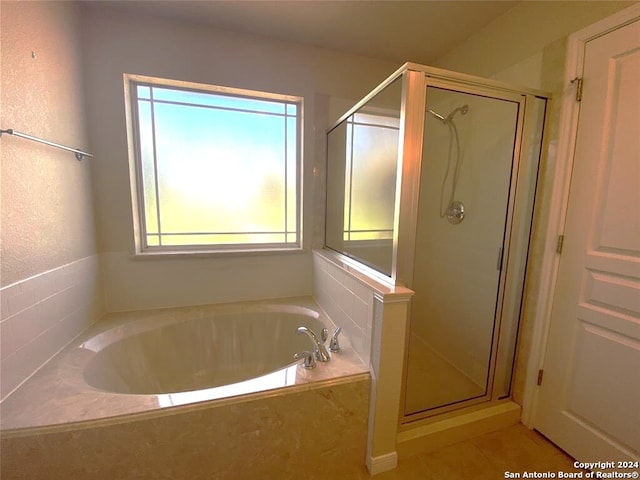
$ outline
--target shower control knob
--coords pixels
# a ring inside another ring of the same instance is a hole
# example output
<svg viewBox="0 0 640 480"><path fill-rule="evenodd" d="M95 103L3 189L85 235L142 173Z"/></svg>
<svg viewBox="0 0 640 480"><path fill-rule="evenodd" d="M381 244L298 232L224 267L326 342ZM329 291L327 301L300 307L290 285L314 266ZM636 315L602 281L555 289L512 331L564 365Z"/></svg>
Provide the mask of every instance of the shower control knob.
<svg viewBox="0 0 640 480"><path fill-rule="evenodd" d="M305 369L312 369L316 367L316 361L313 352L309 351L304 351L294 354L294 359L298 360L304 358L302 365Z"/></svg>
<svg viewBox="0 0 640 480"><path fill-rule="evenodd" d="M334 352L338 352L340 351L340 347L338 339L338 336L341 331L341 327L337 327L334 332L334 333L331 338L329 347L330 351Z"/></svg>
<svg viewBox="0 0 640 480"><path fill-rule="evenodd" d="M464 204L460 201L452 201L449 205L446 212L446 217L450 224L459 224L464 219L465 215L465 209Z"/></svg>

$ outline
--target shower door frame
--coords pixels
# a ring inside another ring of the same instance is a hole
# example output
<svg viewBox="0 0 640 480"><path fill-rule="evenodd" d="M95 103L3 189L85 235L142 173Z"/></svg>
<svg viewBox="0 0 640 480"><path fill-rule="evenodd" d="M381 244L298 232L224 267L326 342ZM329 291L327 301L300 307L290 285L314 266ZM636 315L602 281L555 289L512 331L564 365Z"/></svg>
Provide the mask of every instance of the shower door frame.
<svg viewBox="0 0 640 480"><path fill-rule="evenodd" d="M410 175L406 170L412 168L412 163L406 161L416 156L415 146L406 135L408 130L412 135L415 127L407 129L406 123L420 121L415 115L416 110L407 101L408 96L419 76L418 72L409 70L409 66L414 64L407 63L398 69L379 84L341 116L326 131L327 137L331 131L357 112L380 93L398 79L402 79L402 88L400 112L400 123L396 179L396 188L394 206L392 245L392 263L390 275L385 273L363 262L344 253L327 246L326 238L327 222L326 216L324 225L325 235L324 248L328 248L336 253L344 264L385 285L394 286L405 286L403 280L398 277L398 271L403 269L398 267L399 259L398 246L400 242L408 242L412 245L411 237L407 236L407 226L405 221L401 225L400 212L400 207L406 203L402 198L408 198L406 188L403 192L403 183L405 178ZM327 199L325 197L325 216L328 209ZM409 224L408 232L412 231ZM409 218L403 214L403 218Z"/></svg>
<svg viewBox="0 0 640 480"><path fill-rule="evenodd" d="M413 282L419 193L427 91L430 87L517 103L518 107L514 136L514 142L502 254L490 355L486 393L481 396L410 414L404 412L406 397L409 346L410 324L405 337L405 352L399 421L400 426L452 411L509 398L512 391L504 397L500 397L495 376L496 372L504 372L506 367L511 369L511 384L514 375L515 350L509 366L498 364L500 343L506 341L504 331L501 327L505 310L516 315L516 339L523 293L534 200L528 203L530 194L535 196L539 158L530 158L530 141L535 121L533 105L535 98L549 99L550 95L536 90L515 88L503 83L416 64L407 64L403 97L404 130L401 134L402 169L397 209L398 242L394 242L394 276L411 289ZM527 236L517 234L522 232L519 223L523 220L528 222ZM530 161L537 162L535 172L530 171ZM517 281L512 281L515 274Z"/></svg>

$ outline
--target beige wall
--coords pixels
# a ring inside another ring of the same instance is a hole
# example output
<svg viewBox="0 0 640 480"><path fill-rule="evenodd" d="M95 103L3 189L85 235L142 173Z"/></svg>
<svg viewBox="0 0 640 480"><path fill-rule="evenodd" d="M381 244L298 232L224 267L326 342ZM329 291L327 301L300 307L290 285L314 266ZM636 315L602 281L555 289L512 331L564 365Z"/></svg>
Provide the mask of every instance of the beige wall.
<svg viewBox="0 0 640 480"><path fill-rule="evenodd" d="M547 45L572 33L587 25L616 12L636 2L606 1L522 1L520 4L508 11L434 62L434 66L486 77L494 77L500 72L509 71L512 67L540 54ZM539 77L522 77L524 85L536 88L535 82L539 81Z"/></svg>
<svg viewBox="0 0 640 480"><path fill-rule="evenodd" d="M497 79L550 92L559 100L551 102L545 133L545 145L540 169L528 273L521 324L515 380L513 391L514 399L521 403L526 371L526 362L531 347L532 323L536 313L536 305L526 301L528 296L540 288L540 260L545 244L545 227L549 212L549 202L553 179L550 174L556 161L555 150L558 135L559 107L563 91L571 87L563 85L567 35L638 2L580 2L545 2L525 1L518 5L436 61L434 66Z"/></svg>
<svg viewBox="0 0 640 480"><path fill-rule="evenodd" d="M73 154L8 135L1 135L1 253L2 257L1 284L5 286L26 278L94 254L96 250L90 176L92 160L78 162ZM79 34L79 17L77 7L69 3L53 2L3 2L1 24L1 69L2 97L1 124L3 129L9 128L78 148L90 149L87 142Z"/></svg>
<svg viewBox="0 0 640 480"><path fill-rule="evenodd" d="M104 311L99 257L96 246L90 171L95 160L87 159L79 163L71 153L6 134L1 138L1 256L0 323L1 345L0 399L3 399L79 333L101 316ZM66 2L2 2L1 31L1 124L3 129L9 128L66 145L91 151L87 139L79 32L80 20L78 7Z"/></svg>
<svg viewBox="0 0 640 480"><path fill-rule="evenodd" d="M304 230L307 248L322 246L324 147L330 97L351 98L356 101L392 73L400 65L320 49L160 19L122 14L118 11L85 3L84 36L88 110L91 143L99 160L94 171L94 183L99 243L103 258L109 310L119 310L262 298L267 297L312 294L311 253L224 258L132 259L133 242L132 217L122 74L129 73L304 96L305 121L304 144L305 167L304 190ZM191 271L197 272L198 282L189 279Z"/></svg>

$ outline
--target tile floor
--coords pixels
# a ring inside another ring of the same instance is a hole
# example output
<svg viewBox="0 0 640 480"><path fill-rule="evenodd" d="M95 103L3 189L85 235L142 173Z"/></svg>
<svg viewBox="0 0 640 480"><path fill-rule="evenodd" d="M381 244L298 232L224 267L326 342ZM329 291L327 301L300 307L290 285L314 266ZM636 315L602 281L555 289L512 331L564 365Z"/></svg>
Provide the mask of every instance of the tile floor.
<svg viewBox="0 0 640 480"><path fill-rule="evenodd" d="M491 480L510 478L506 472L522 474L526 471L539 473L554 472L557 478L558 472L580 472L572 466L574 460L538 433L518 424L501 430L480 436L470 440L455 444L434 452L422 454L401 460L397 469L371 477L364 473L357 479L392 480Z"/></svg>

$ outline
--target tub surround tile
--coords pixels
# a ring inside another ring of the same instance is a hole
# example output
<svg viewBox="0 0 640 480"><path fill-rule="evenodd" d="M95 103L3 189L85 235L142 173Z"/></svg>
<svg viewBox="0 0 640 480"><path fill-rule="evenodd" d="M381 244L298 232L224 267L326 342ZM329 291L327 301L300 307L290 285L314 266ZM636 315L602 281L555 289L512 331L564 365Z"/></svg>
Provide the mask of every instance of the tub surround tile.
<svg viewBox="0 0 640 480"><path fill-rule="evenodd" d="M0 358L3 362L8 357L16 352L16 342L13 335L13 331L12 322L3 322L0 326Z"/></svg>
<svg viewBox="0 0 640 480"><path fill-rule="evenodd" d="M409 288L384 283L359 271L354 267L343 262L340 255L328 250L313 250L313 257L313 295L317 302L328 314L337 325L342 326L349 335L359 355L365 363L369 363L371 359L371 341L373 325L374 305L374 296L377 295L387 301L407 301L413 293Z"/></svg>
<svg viewBox="0 0 640 480"><path fill-rule="evenodd" d="M369 367L372 377L372 384L366 460L369 471L374 474L393 468L397 464L396 439L398 426L397 415L400 409L404 354L409 301L414 292L406 287L392 285L377 279L376 275L359 270L355 264L348 263L342 256L327 250L316 250L314 254L314 296L336 324L342 326L347 333L355 350Z"/></svg>
<svg viewBox="0 0 640 480"><path fill-rule="evenodd" d="M104 302L98 255L93 255L2 288L0 292L0 302L1 306L0 335L2 339L2 371L0 387L1 395L0 399L4 401L12 392L76 336L104 314Z"/></svg>
<svg viewBox="0 0 640 480"><path fill-rule="evenodd" d="M356 351L365 364L369 364L371 353L371 336L373 304L373 290L361 284L337 266L328 261L322 256L314 252L314 296L320 305L332 319L336 325L340 326L349 337Z"/></svg>
<svg viewBox="0 0 640 480"><path fill-rule="evenodd" d="M361 471L365 452L369 378L365 375L348 382L280 395L269 395L264 398L217 407L177 409L171 414L150 419L142 418L120 423L66 431L6 436L2 438L2 479L28 478L109 480L116 478L156 479L220 479L296 478L301 476L311 479L338 478Z"/></svg>

